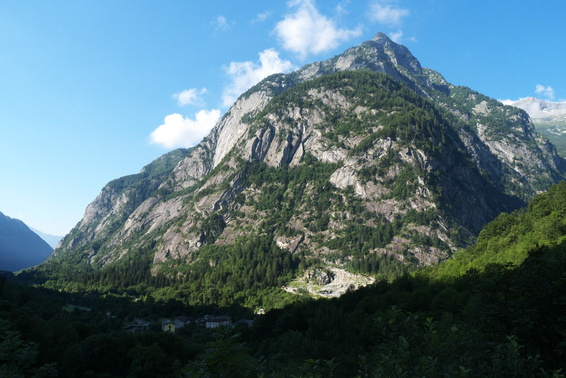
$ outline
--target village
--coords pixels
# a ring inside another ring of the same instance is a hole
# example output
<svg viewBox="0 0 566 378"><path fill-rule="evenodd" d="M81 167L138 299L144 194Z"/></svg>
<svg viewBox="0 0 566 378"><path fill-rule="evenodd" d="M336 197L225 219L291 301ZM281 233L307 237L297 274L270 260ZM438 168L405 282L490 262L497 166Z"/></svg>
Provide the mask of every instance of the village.
<svg viewBox="0 0 566 378"><path fill-rule="evenodd" d="M160 319L157 321L163 332L174 333L184 327L192 324L210 329L213 328L217 328L222 326L231 327L235 326L239 324L251 327L253 324L253 320L242 319L235 323L232 322L232 318L230 316L220 315L206 315L201 318L192 318L180 316L170 319ZM123 329L128 332L144 332L157 322L134 317L134 321L125 325Z"/></svg>
<svg viewBox="0 0 566 378"><path fill-rule="evenodd" d="M231 316L225 315L205 315L199 318L184 316L179 316L168 318L161 318L154 320L139 317L135 317L130 321L126 321L122 329L127 332L137 332L141 333L150 330L161 330L162 332L175 333L181 329L190 325L210 329L221 327L235 327L237 326L252 327L254 323L254 319L240 319L234 322ZM68 312L79 311L84 311L88 312L95 311L93 308L84 306L67 304L62 309ZM113 319L117 319L120 317L109 312L105 312L105 317ZM262 315L266 313L263 309L256 310L256 315Z"/></svg>

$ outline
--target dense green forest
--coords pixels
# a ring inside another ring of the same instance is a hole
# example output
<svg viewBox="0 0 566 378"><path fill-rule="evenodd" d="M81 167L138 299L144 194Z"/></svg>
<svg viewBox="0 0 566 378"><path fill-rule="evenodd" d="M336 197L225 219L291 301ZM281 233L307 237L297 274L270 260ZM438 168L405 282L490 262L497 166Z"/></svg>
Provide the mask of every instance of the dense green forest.
<svg viewBox="0 0 566 378"><path fill-rule="evenodd" d="M395 377L410 376L443 377L563 377L566 370L566 184L562 182L535 198L526 210L501 215L483 230L477 244L436 268L418 271L389 282L380 282L331 300L315 300L300 296L293 304L256 316L253 327L236 326L210 330L194 324L172 334L161 332L158 322L143 333L127 333L122 327L135 317L157 320L163 317L183 316L198 317L207 314L228 314L235 320L254 317L248 310L237 304L221 308L214 306L188 306L177 300L131 300L125 296L106 294L63 293L0 279L0 375L12 377L248 377L252 376L359 377Z"/></svg>

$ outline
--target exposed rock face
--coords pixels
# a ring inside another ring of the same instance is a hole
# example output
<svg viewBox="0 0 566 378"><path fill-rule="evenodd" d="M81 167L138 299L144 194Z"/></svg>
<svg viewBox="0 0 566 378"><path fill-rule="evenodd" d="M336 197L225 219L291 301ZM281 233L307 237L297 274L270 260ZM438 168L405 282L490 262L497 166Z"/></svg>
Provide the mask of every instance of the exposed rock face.
<svg viewBox="0 0 566 378"><path fill-rule="evenodd" d="M296 282L293 287L284 287L283 289L292 293L299 293L304 290L317 297L331 298L338 297L350 290L354 290L375 282L374 278L361 275L352 274L342 269L336 268L332 268L327 270L314 269L308 271L300 281Z"/></svg>
<svg viewBox="0 0 566 378"><path fill-rule="evenodd" d="M352 268L386 274L383 262L417 265L432 264L447 258L452 251L469 243L482 227L500 212L516 209L538 192L564 177L564 163L551 144L537 135L527 115L466 88L451 85L438 73L422 67L408 49L389 40L384 34L377 34L374 38L327 61L310 64L289 75L272 75L241 96L203 142L190 150L175 151L150 164L142 173L110 182L86 209L84 218L64 240L52 261L71 256L95 267L113 263L134 252L151 256L154 270L172 259L190 263L192 253L207 244L230 245L238 238L269 234L279 247L298 255L315 256L332 269Z"/></svg>

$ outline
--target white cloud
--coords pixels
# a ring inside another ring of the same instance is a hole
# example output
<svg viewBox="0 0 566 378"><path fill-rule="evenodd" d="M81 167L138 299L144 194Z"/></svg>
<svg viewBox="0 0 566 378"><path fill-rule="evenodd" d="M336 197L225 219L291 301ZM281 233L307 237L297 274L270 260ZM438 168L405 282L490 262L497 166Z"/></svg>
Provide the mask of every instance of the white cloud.
<svg viewBox="0 0 566 378"><path fill-rule="evenodd" d="M535 89L535 93L540 94L541 94L549 99L554 99L554 89L550 86L546 86L539 84L537 84Z"/></svg>
<svg viewBox="0 0 566 378"><path fill-rule="evenodd" d="M319 13L314 3L314 0L294 0L289 3L290 7L296 8L295 12L291 14L287 14L282 21L278 22L274 30L283 47L288 50L298 54L301 59L305 59L308 54L316 54L328 51L338 46L340 42L348 40L361 34L361 27L353 30L338 28L334 21Z"/></svg>
<svg viewBox="0 0 566 378"><path fill-rule="evenodd" d="M259 53L259 62L255 63L250 61L240 62L231 62L226 69L226 73L230 76L231 80L230 84L225 87L222 96L223 106L228 106L232 105L238 96L269 75L276 73L282 73L287 72L294 68L291 62L280 58L278 52L272 49L267 49Z"/></svg>
<svg viewBox="0 0 566 378"><path fill-rule="evenodd" d="M232 25L228 21L225 16L221 15L215 18L212 22L212 23L215 27L216 32L217 31L227 31Z"/></svg>
<svg viewBox="0 0 566 378"><path fill-rule="evenodd" d="M194 119L186 118L179 114L175 113L165 117L164 123L151 133L150 138L150 143L160 145L166 148L191 147L201 141L210 131L218 121L222 113L217 109L212 110L201 110L197 112Z"/></svg>
<svg viewBox="0 0 566 378"><path fill-rule="evenodd" d="M190 88L192 89L187 89L181 92L176 93L171 96L177 100L179 106L183 106L191 104L196 104L202 102L200 96L207 92L206 87L199 90L195 88Z"/></svg>
<svg viewBox="0 0 566 378"><path fill-rule="evenodd" d="M259 13L257 14L255 19L251 22L253 23L258 22L262 22L266 21L271 15L273 13L269 11L267 12Z"/></svg>
<svg viewBox="0 0 566 378"><path fill-rule="evenodd" d="M497 100L500 102L505 105L511 105L509 106L514 105L512 104L517 101L509 99L504 99L502 100Z"/></svg>
<svg viewBox="0 0 566 378"><path fill-rule="evenodd" d="M335 7L337 17L338 16L344 16L349 14L349 12L347 9L350 3L350 0L345 0L341 2Z"/></svg>
<svg viewBox="0 0 566 378"><path fill-rule="evenodd" d="M369 16L372 21L380 23L385 25L392 26L397 26L401 24L403 18L409 15L409 11L407 9L396 7L392 5L392 1L384 0L380 0L371 4Z"/></svg>
<svg viewBox="0 0 566 378"><path fill-rule="evenodd" d="M398 31L394 33L390 33L390 36L391 40L397 43L399 43L401 41L403 34L404 33L400 30L398 30Z"/></svg>

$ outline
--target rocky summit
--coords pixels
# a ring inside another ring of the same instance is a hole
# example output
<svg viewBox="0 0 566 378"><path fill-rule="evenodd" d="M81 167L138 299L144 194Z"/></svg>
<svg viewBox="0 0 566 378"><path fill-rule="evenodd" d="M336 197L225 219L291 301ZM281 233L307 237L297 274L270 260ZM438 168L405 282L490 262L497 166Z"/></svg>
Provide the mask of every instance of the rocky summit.
<svg viewBox="0 0 566 378"><path fill-rule="evenodd" d="M64 239L44 267L51 274L65 270L90 272L124 271L142 266L148 277L164 276L170 282L185 282L190 302L207 301L193 293L199 290L263 290L270 287L295 292L302 286L315 294L328 294L328 288L339 272L367 277L347 282L370 282L375 278L388 278L423 265L435 264L450 257L454 251L473 242L483 226L499 214L521 208L529 199L563 179L566 165L546 139L537 134L527 114L468 88L449 84L440 73L422 67L409 50L381 34L326 61L309 64L292 73L272 75L243 93L203 141L191 149L174 150L146 166L140 173L115 180L107 184L87 208L84 217Z"/></svg>

